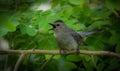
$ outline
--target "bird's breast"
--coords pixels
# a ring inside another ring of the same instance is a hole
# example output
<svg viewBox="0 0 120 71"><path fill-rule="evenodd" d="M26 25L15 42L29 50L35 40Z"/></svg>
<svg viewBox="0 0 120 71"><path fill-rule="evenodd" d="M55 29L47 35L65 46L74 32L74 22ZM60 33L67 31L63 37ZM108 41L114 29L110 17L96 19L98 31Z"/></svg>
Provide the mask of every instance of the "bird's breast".
<svg viewBox="0 0 120 71"><path fill-rule="evenodd" d="M57 34L54 35L56 35L56 39L58 43L58 46L61 48L68 50L73 50L77 49L78 45L76 41L73 37L71 37L73 36L68 33L61 33Z"/></svg>

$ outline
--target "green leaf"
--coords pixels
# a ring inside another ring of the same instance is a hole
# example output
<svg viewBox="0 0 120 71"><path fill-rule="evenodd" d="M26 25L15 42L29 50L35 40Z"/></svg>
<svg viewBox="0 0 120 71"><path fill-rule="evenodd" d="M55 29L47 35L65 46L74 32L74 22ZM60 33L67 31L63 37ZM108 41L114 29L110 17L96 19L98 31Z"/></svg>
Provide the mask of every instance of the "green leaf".
<svg viewBox="0 0 120 71"><path fill-rule="evenodd" d="M26 25L20 25L20 30L23 34L27 33L28 35L33 36L37 33L37 31L33 26L29 25L30 26Z"/></svg>
<svg viewBox="0 0 120 71"><path fill-rule="evenodd" d="M19 16L18 15L14 16L16 13L12 15L8 14L4 15L1 15L0 20L1 21L0 28L1 28L0 31L0 36L2 36L6 34L8 33L6 32L12 32L16 30L16 26L19 25L19 18L18 20Z"/></svg>
<svg viewBox="0 0 120 71"><path fill-rule="evenodd" d="M0 37L5 35L5 33L6 35L8 31L9 30L4 27L0 26Z"/></svg>
<svg viewBox="0 0 120 71"><path fill-rule="evenodd" d="M90 59L89 61L83 60L83 64L86 70L87 71L93 71L94 70L94 66L92 61Z"/></svg>
<svg viewBox="0 0 120 71"><path fill-rule="evenodd" d="M98 67L100 71L103 71L105 66L104 62L103 61L101 62L96 66Z"/></svg>
<svg viewBox="0 0 120 71"><path fill-rule="evenodd" d="M37 30L33 27L30 25L26 27L26 31L28 35L33 36L37 33Z"/></svg>
<svg viewBox="0 0 120 71"><path fill-rule="evenodd" d="M101 26L105 25L105 22L103 21L97 21L95 22L88 27L89 30L101 28Z"/></svg>
<svg viewBox="0 0 120 71"><path fill-rule="evenodd" d="M76 31L82 29L79 27L84 27L80 25L82 24L75 24L75 21L73 20L67 20L66 22L65 20L65 25L66 23L68 27L73 29L76 30Z"/></svg>
<svg viewBox="0 0 120 71"><path fill-rule="evenodd" d="M11 22L6 22L5 25L8 30L9 28L9 31L15 31L16 30L16 26Z"/></svg>
<svg viewBox="0 0 120 71"><path fill-rule="evenodd" d="M113 32L111 37L110 38L108 42L111 44L113 44L113 45L118 43L120 39L118 34Z"/></svg>
<svg viewBox="0 0 120 71"><path fill-rule="evenodd" d="M119 5L120 1L119 0L113 1L115 0L105 0L105 3L110 10L117 15L119 15L119 13L115 10L120 10L120 3Z"/></svg>
<svg viewBox="0 0 120 71"><path fill-rule="evenodd" d="M120 65L119 61L115 58L114 58L110 60L109 64L110 64L107 69L107 71L112 71L119 68L120 66Z"/></svg>
<svg viewBox="0 0 120 71"><path fill-rule="evenodd" d="M30 54L30 61L31 63L35 63L39 61L40 59L40 57L36 57L36 54L32 54L31 56Z"/></svg>
<svg viewBox="0 0 120 71"><path fill-rule="evenodd" d="M66 58L66 60L71 61L77 62L81 60L80 56L78 55L68 55Z"/></svg>
<svg viewBox="0 0 120 71"><path fill-rule="evenodd" d="M48 70L53 71L59 70L58 69L58 64L57 60L52 59L51 61L46 64L48 65L46 65L44 70L46 71L50 71Z"/></svg>
<svg viewBox="0 0 120 71"><path fill-rule="evenodd" d="M78 67L74 64L75 63L69 62L68 61L64 63L65 67L67 67L71 69L74 69Z"/></svg>
<svg viewBox="0 0 120 71"><path fill-rule="evenodd" d="M49 28L50 30L51 25L48 24L48 21L47 16L42 16L38 19L37 24L38 22L38 27L40 32L48 32Z"/></svg>
<svg viewBox="0 0 120 71"><path fill-rule="evenodd" d="M108 16L112 13L108 11L109 10L98 8L94 8L96 9L91 10L91 15L89 15L93 18L92 19L96 21L97 20L106 19L110 17Z"/></svg>
<svg viewBox="0 0 120 71"><path fill-rule="evenodd" d="M76 5L80 5L82 1L83 2L85 0L69 0L70 3Z"/></svg>
<svg viewBox="0 0 120 71"><path fill-rule="evenodd" d="M19 25L20 31L23 35L24 34L26 33L26 26L24 25Z"/></svg>
<svg viewBox="0 0 120 71"><path fill-rule="evenodd" d="M56 7L59 3L60 4L61 1L59 0L52 0L52 8Z"/></svg>
<svg viewBox="0 0 120 71"><path fill-rule="evenodd" d="M87 56L86 55L85 60L89 62L91 59L91 57L89 56Z"/></svg>
<svg viewBox="0 0 120 71"><path fill-rule="evenodd" d="M109 8L113 10L118 9L120 9L120 3L119 5L120 1L118 0L115 1L111 0L105 0L105 3L108 7Z"/></svg>
<svg viewBox="0 0 120 71"><path fill-rule="evenodd" d="M63 10L64 8L63 13L62 15L66 18L68 18L72 15L73 11L73 7L68 5L64 6Z"/></svg>
<svg viewBox="0 0 120 71"><path fill-rule="evenodd" d="M13 26L17 26L21 23L19 22L20 20L20 15L22 14L16 13L14 14L11 16L10 15L9 21L10 21L15 25Z"/></svg>

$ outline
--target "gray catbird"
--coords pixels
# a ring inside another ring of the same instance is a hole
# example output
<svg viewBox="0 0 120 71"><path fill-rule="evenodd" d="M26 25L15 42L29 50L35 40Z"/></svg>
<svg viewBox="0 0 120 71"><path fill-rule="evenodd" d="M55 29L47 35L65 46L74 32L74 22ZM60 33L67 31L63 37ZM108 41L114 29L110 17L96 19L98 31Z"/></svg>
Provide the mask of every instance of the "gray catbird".
<svg viewBox="0 0 120 71"><path fill-rule="evenodd" d="M78 33L71 29L66 26L62 20L58 20L50 24L51 25L53 26L52 30L54 31L58 45L60 48L60 53L61 51L62 50L75 50L79 51L79 46L83 44L82 38Z"/></svg>
<svg viewBox="0 0 120 71"><path fill-rule="evenodd" d="M95 31L80 33L78 33L71 29L66 26L62 20L58 20L52 23L49 24L52 25L53 28L50 30L53 30L55 34L58 45L60 48L60 53L61 51L62 50L77 50L79 53L79 46L84 44L83 39L82 38L90 34L96 33L99 31Z"/></svg>

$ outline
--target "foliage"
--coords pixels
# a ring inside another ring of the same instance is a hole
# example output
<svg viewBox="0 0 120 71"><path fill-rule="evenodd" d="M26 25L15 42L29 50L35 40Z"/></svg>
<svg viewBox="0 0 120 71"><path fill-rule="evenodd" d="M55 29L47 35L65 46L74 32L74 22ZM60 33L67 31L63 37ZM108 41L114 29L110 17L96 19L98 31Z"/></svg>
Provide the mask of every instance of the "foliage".
<svg viewBox="0 0 120 71"><path fill-rule="evenodd" d="M60 19L64 21L69 27L76 30L77 31L89 31L99 29L105 30L103 32L86 37L84 40L87 45L87 49L82 47L79 49L94 50L103 50L110 51L118 53L120 53L120 29L119 31L120 25L120 7L119 5L120 1L118 0L112 1L114 0L100 0L102 1L96 0L51 0L51 9L49 9L45 11L41 10L35 10L30 8L35 5L37 5L38 6L45 3L48 3L48 0L43 0L45 1L39 0L0 0L0 37L4 37L9 41L11 49L16 49L21 50L25 49L27 50L34 49L38 49L42 50L43 49L48 50L52 50L59 49L55 40L53 31L48 30L52 27L47 23L50 23L56 20ZM70 71L74 70L79 71L96 71L95 65L94 64L90 56L79 54L81 55L67 55L65 59L60 56L54 56L54 58L45 66L44 71L57 71L55 70L62 71ZM23 61L19 68L19 71L39 71L44 62L49 59L49 55L44 55L32 54L26 56ZM118 71L120 66L120 59L104 56L94 56L94 60L99 71ZM12 70L18 57L18 55L10 55L9 58L8 63L8 67ZM2 70L4 64L1 60L0 65L0 69Z"/></svg>

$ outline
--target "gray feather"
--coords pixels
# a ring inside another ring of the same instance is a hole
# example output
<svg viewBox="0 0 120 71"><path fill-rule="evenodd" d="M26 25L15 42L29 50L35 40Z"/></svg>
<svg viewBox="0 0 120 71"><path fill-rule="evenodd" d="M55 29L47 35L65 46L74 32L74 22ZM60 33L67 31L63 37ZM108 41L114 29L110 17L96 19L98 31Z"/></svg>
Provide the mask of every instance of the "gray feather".
<svg viewBox="0 0 120 71"><path fill-rule="evenodd" d="M82 32L77 32L82 38L87 37L85 36L92 35L93 34L102 32L102 30L94 30L94 31Z"/></svg>
<svg viewBox="0 0 120 71"><path fill-rule="evenodd" d="M77 33L76 32L72 32L71 34L78 44L81 45L83 44L83 41L81 40L83 40L81 36Z"/></svg>

